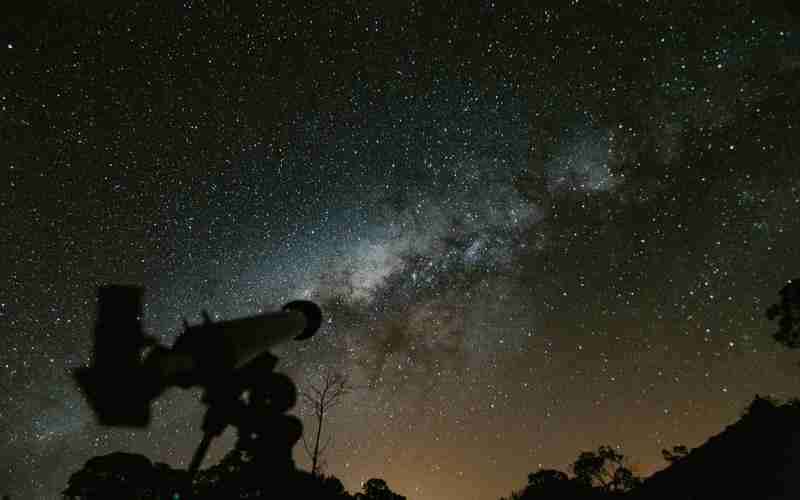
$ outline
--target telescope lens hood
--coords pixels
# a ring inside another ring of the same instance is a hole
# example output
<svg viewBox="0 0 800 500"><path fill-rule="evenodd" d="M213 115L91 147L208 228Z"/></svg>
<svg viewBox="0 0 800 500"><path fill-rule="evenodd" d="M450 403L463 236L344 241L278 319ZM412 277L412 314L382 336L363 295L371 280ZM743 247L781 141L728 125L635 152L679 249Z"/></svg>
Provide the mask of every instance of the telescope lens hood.
<svg viewBox="0 0 800 500"><path fill-rule="evenodd" d="M301 312L305 316L306 322L306 326L301 334L295 337L295 340L304 340L309 338L314 335L321 325L322 319L322 313L320 307L313 302L302 300L295 300L297 301L292 301L283 306L283 311L289 311L289 310Z"/></svg>

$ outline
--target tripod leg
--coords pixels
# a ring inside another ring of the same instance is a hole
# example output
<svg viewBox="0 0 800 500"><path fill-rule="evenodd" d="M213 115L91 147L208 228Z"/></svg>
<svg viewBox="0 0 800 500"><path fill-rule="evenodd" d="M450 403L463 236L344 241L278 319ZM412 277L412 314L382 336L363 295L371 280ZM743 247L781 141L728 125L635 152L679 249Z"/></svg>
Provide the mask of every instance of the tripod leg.
<svg viewBox="0 0 800 500"><path fill-rule="evenodd" d="M191 463L188 470L191 478L192 478L199 468L209 448L211 441L215 435L205 432L202 439L195 452Z"/></svg>

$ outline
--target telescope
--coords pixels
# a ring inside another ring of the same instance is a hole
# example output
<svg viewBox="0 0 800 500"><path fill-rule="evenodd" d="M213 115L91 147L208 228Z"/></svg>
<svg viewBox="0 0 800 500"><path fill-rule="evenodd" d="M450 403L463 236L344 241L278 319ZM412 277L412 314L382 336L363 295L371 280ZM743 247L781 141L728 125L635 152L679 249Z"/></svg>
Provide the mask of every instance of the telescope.
<svg viewBox="0 0 800 500"><path fill-rule="evenodd" d="M304 340L313 336L321 326L322 316L320 308L312 302L301 300L289 302L277 311L244 318L214 322L205 311L202 324L191 326L184 320L184 331L170 348L161 345L151 336L145 335L141 326L143 289L136 286L108 285L99 288L97 318L94 334L94 348L92 366L75 369L74 376L100 423L107 426L146 427L150 422L150 404L168 388L174 386L185 388L199 386L205 390L204 402L210 405L220 392L236 394L237 381L255 366L266 366L270 372L278 360L267 351L280 344L292 340Z"/></svg>

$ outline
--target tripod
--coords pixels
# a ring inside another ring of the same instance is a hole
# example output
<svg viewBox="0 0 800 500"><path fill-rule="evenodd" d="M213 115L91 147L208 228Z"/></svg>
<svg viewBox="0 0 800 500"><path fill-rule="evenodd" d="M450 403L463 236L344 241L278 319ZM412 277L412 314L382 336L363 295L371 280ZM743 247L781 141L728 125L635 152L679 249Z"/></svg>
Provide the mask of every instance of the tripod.
<svg viewBox="0 0 800 500"><path fill-rule="evenodd" d="M259 464L276 473L294 472L292 449L302 435L302 425L298 419L285 414L297 403L297 388L289 377L273 371L278 359L270 353L264 353L245 367L237 371L231 376L207 386L202 400L207 406L202 425L203 437L194 453L188 470L190 482L194 479L207 453L213 439L222 434L229 425L236 428L238 436L236 447L255 459Z"/></svg>

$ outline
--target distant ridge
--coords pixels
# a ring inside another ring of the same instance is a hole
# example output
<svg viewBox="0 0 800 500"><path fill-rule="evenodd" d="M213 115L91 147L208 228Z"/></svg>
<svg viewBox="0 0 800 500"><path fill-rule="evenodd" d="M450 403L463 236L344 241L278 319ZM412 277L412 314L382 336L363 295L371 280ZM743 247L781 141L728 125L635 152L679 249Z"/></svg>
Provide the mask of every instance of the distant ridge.
<svg viewBox="0 0 800 500"><path fill-rule="evenodd" d="M756 397L739 420L700 446L691 450L688 455L646 479L640 488L630 495L634 499L669 500L726 498L757 499L800 499L800 400L779 405L768 398Z"/></svg>

